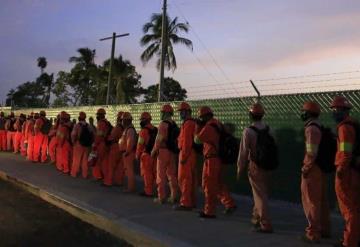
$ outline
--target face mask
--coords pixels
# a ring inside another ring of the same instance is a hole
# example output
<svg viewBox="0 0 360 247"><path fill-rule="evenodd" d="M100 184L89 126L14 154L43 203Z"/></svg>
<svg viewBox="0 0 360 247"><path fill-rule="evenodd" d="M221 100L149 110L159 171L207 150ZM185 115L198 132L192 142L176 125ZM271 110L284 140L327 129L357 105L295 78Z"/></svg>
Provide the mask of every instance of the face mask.
<svg viewBox="0 0 360 247"><path fill-rule="evenodd" d="M186 112L185 111L181 111L180 114L180 116L181 120L185 120L187 116Z"/></svg>
<svg viewBox="0 0 360 247"><path fill-rule="evenodd" d="M141 121L140 124L141 128L145 128L146 124L147 126L147 121L145 120Z"/></svg>
<svg viewBox="0 0 360 247"><path fill-rule="evenodd" d="M345 112L341 111L337 112L333 112L333 119L334 119L336 123L340 123L341 122L345 119L346 115Z"/></svg>
<svg viewBox="0 0 360 247"><path fill-rule="evenodd" d="M309 118L308 114L306 112L302 112L300 116L301 120L304 122L308 120Z"/></svg>

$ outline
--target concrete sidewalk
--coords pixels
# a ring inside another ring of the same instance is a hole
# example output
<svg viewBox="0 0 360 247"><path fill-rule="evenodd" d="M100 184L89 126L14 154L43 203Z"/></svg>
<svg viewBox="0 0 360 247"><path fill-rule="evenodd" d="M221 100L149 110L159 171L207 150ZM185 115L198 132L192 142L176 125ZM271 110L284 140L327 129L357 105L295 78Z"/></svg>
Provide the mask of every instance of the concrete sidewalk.
<svg viewBox="0 0 360 247"><path fill-rule="evenodd" d="M271 210L275 234L260 234L252 232L250 223L251 201L246 197L237 197L238 210L234 215L230 216L221 215L222 208L219 207L217 220L197 218L197 212L179 212L173 211L170 205L155 205L151 199L141 197L136 195L124 194L119 187L108 188L100 186L99 182L91 180L77 179L59 173L53 165L34 164L25 160L20 156L7 153L0 153L0 177L10 181L26 189L32 193L80 218L85 221L124 239L136 246L242 246L246 247L257 246L287 246L291 247L308 246L299 239L306 225L306 221L301 208L285 203L271 202ZM343 224L341 218L336 215L332 217L334 236L333 240L324 240L320 246L329 246L340 237Z"/></svg>

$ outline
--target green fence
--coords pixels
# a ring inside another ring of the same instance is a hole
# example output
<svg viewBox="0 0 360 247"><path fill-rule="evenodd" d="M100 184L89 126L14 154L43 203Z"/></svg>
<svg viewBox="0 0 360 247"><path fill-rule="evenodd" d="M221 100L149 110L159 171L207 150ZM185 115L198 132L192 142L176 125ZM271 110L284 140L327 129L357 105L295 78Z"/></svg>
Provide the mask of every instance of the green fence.
<svg viewBox="0 0 360 247"><path fill-rule="evenodd" d="M352 114L355 118L360 117L360 91L351 91L303 94L267 96L262 97L261 101L265 107L266 114L264 120L273 130L279 146L280 152L280 168L274 173L272 187L272 197L277 199L295 202L300 202L300 172L304 146L303 141L303 124L300 120L300 109L304 101L311 100L318 102L321 106L322 110L321 119L322 123L330 127L335 127L335 123L331 119L329 105L333 97L340 94L348 98L354 107ZM255 98L249 97L237 98L216 99L193 101L189 101L195 112L200 106L207 105L213 109L216 117L225 123L232 123L236 128L234 134L240 138L242 130L250 124L248 114L249 105L255 102ZM135 127L139 127L139 119L140 115L143 111L147 111L151 113L153 117L153 123L158 124L160 120L160 109L162 104L156 103L150 104L119 105L113 106L101 106L107 110L107 118L114 123L118 111L130 111L133 115ZM86 106L82 107L52 108L46 110L48 117L55 117L60 111L64 110L71 114L72 118L77 118L79 111L85 111L88 116L95 116L96 111L100 106ZM227 181L232 191L244 194L250 194L250 189L245 177L239 184L235 180L235 166L228 166L227 177ZM39 109L19 109L16 113L28 113L32 111L39 111ZM329 183L330 196L334 202L333 183ZM178 123L180 123L178 113L174 116ZM176 107L179 102L172 102L171 104Z"/></svg>

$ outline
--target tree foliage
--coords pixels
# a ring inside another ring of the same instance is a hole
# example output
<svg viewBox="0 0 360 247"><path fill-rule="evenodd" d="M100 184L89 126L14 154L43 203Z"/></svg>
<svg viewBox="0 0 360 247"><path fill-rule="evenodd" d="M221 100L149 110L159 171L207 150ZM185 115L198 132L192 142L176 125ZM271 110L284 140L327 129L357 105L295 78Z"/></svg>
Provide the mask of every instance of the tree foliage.
<svg viewBox="0 0 360 247"><path fill-rule="evenodd" d="M164 95L163 95L166 101L182 101L186 99L187 97L187 91L181 87L180 83L172 78L168 77L164 79ZM156 85L152 85L147 88L147 91L145 95L145 102L148 103L157 102L158 98L158 94L159 86L157 83Z"/></svg>

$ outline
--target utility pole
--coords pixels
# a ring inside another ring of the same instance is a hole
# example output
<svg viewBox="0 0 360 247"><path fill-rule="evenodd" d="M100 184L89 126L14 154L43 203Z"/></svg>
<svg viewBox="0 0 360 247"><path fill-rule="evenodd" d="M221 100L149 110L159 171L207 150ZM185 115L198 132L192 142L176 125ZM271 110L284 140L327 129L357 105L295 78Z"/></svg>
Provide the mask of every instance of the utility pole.
<svg viewBox="0 0 360 247"><path fill-rule="evenodd" d="M118 35L114 32L112 36L113 37L108 37L100 39L100 41L102 41L112 39L112 44L111 55L110 64L108 80L107 91L106 104L109 105L110 101L110 86L112 79L113 62L114 58L115 48L115 42L116 38L127 36L129 36L129 33Z"/></svg>
<svg viewBox="0 0 360 247"><path fill-rule="evenodd" d="M257 99L257 100L259 103L261 99L261 95L260 92L253 81L251 79L250 82L252 86L256 92L258 96Z"/></svg>
<svg viewBox="0 0 360 247"><path fill-rule="evenodd" d="M162 31L161 46L162 44L161 51L160 69L160 73L159 90L158 100L160 103L163 99L163 95L164 77L164 71L165 59L167 44L167 0L163 0L163 4L162 23Z"/></svg>

